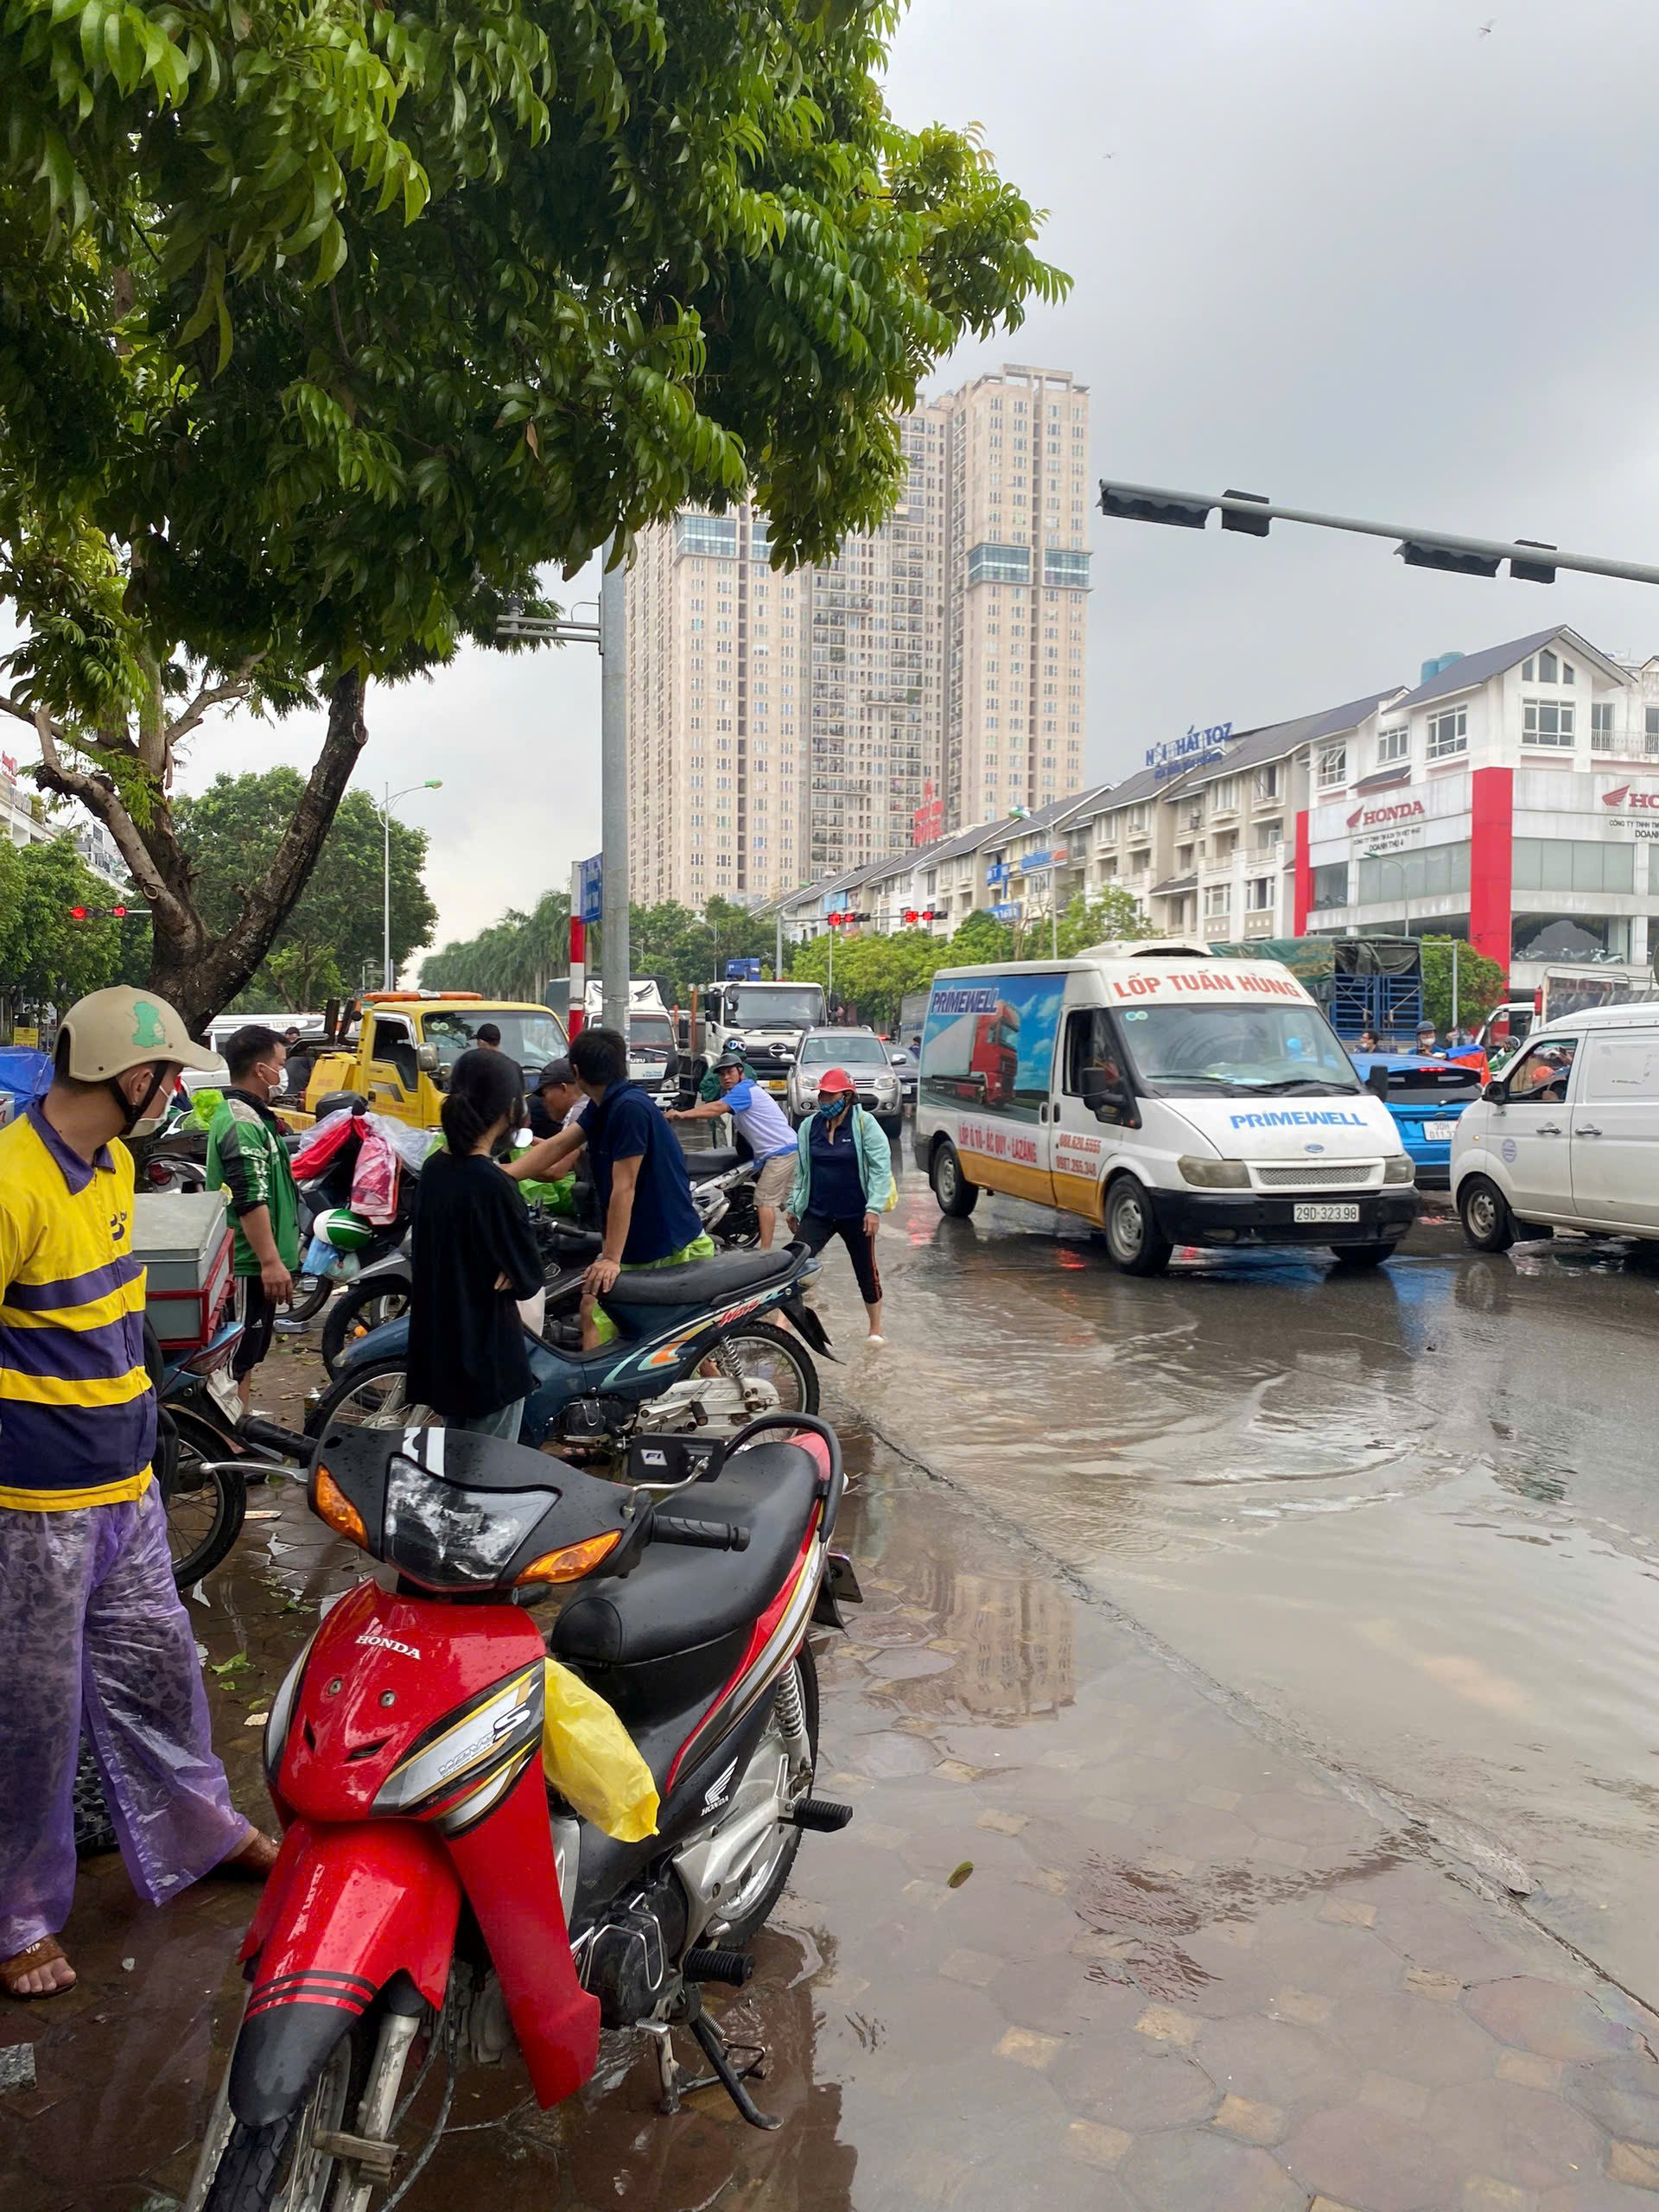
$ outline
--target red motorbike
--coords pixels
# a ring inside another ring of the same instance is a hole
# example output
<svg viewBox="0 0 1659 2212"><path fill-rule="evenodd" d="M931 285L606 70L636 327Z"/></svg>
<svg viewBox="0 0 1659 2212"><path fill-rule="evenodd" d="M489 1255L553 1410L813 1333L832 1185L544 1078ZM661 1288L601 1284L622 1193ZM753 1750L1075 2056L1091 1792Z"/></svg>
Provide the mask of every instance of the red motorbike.
<svg viewBox="0 0 1659 2212"><path fill-rule="evenodd" d="M803 1831L844 1827L851 1808L813 1796L819 1703L808 1625L842 1626L837 1599L859 1596L849 1566L828 1548L844 1484L838 1441L827 1423L795 1414L763 1417L724 1446L700 1438L651 1437L632 1447L630 1489L516 1445L455 1431L330 1429L313 1458L309 1501L324 1522L396 1572L393 1589L367 1580L331 1609L273 1700L264 1744L268 1779L285 1831L280 1856L243 1946L247 2004L187 2201L187 2212L391 2212L440 2138L460 2063L500 2059L516 2042L543 2107L573 2094L594 2071L601 2026L645 2030L655 2040L666 2110L690 2087L721 2082L747 2120L764 2127L739 2064L701 2005L701 1985L747 1980L752 1942L781 1895ZM550 1792L543 1771L543 1657L550 1651L613 1706L651 1770L660 1797L658 1832L642 1843L617 1843ZM417 2152L398 2139L427 2072L437 2064L448 2077L440 2110ZM677 2024L690 2030L713 2072L694 2084L683 2075L671 2039ZM562 1599L544 1640L527 1606Z"/></svg>

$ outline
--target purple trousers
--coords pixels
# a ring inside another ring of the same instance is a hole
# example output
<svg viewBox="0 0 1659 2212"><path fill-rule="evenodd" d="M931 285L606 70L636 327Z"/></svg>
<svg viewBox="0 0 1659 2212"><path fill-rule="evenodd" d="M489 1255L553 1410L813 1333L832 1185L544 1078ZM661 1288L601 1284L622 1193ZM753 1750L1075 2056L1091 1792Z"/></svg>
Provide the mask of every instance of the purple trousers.
<svg viewBox="0 0 1659 2212"><path fill-rule="evenodd" d="M192 1626L173 1582L162 1500L154 1484L139 1501L52 1512L0 1510L0 1960L63 1928L71 1909L76 1871L73 1795L82 1728L92 1745L125 1866L138 1894L157 1905L198 1878L245 1841L250 1824L232 1809L226 1774L212 1747L209 1719Z"/></svg>

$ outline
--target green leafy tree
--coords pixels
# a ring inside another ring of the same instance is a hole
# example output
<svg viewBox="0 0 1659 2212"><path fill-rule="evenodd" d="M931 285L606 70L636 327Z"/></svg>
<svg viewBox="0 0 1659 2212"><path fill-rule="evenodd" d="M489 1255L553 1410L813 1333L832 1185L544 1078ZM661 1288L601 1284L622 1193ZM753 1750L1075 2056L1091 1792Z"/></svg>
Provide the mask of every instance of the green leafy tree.
<svg viewBox="0 0 1659 2212"><path fill-rule="evenodd" d="M420 981L423 988L480 991L489 996L538 1002L545 1000L551 977L569 972L569 899L566 893L545 893L530 914L511 909L499 921L470 940L452 940L423 960Z"/></svg>
<svg viewBox="0 0 1659 2212"><path fill-rule="evenodd" d="M111 887L84 865L67 835L16 848L0 841L0 988L18 1003L35 1008L51 1003L60 1008L117 979L122 959L124 924L111 918L93 916L76 922L71 910L78 905L92 910L114 903Z"/></svg>
<svg viewBox="0 0 1659 2212"><path fill-rule="evenodd" d="M1506 970L1501 964L1478 952L1466 940L1454 940L1449 937L1425 937L1422 941L1424 1015L1444 1031L1452 1022L1452 947L1457 944L1457 1017L1466 1027L1476 1024L1505 997L1507 984Z"/></svg>
<svg viewBox="0 0 1659 2212"><path fill-rule="evenodd" d="M347 792L322 839L317 866L251 982L250 995L264 1007L276 1002L291 1010L320 1007L331 996L358 991L366 967L378 982L383 947L384 841L381 815L366 791ZM201 796L181 799L175 810L180 842L193 874L194 896L208 929L220 934L238 926L248 896L304 797L304 780L295 769L281 766L258 773L217 777ZM394 820L391 826L391 914L392 960L398 966L429 937L437 917L422 878L428 842L425 833Z"/></svg>
<svg viewBox="0 0 1659 2212"><path fill-rule="evenodd" d="M535 580L691 503L760 502L780 563L819 555L889 512L903 480L895 415L958 340L1017 324L1028 296L1061 297L1066 281L1034 253L1037 218L967 134L895 124L880 88L896 11L883 0L10 0L0 29L0 589L22 628L3 705L38 731L43 787L81 800L109 826L155 918L154 980L195 1020L231 1000L257 972L304 887L365 738L363 685L442 664L468 639L492 643L503 611L545 607ZM293 814L228 930L215 931L198 903L172 796L177 757L215 707L238 702L276 712L326 697L328 731Z"/></svg>

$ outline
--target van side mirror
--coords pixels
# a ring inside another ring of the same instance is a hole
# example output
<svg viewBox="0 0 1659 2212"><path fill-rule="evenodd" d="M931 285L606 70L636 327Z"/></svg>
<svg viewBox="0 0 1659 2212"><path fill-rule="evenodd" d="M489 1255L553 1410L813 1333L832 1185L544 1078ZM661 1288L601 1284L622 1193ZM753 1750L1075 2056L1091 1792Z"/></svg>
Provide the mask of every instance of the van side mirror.
<svg viewBox="0 0 1659 2212"><path fill-rule="evenodd" d="M1134 1116L1133 1103L1127 1087L1121 1079L1111 1077L1101 1069L1091 1068L1083 1071L1080 1080L1080 1094L1086 1106L1102 1122L1130 1122Z"/></svg>
<svg viewBox="0 0 1659 2212"><path fill-rule="evenodd" d="M435 1077L440 1065L438 1049L435 1045L424 1043L417 1046L416 1054L416 1065L421 1072Z"/></svg>
<svg viewBox="0 0 1659 2212"><path fill-rule="evenodd" d="M1495 1078L1486 1084L1481 1094L1483 1099L1489 1103L1502 1104L1508 1102L1510 1096L1510 1088L1507 1080L1501 1078Z"/></svg>
<svg viewBox="0 0 1659 2212"><path fill-rule="evenodd" d="M1388 1068L1381 1066L1373 1066L1366 1077L1366 1088L1375 1096L1386 1102L1389 1085L1389 1077Z"/></svg>

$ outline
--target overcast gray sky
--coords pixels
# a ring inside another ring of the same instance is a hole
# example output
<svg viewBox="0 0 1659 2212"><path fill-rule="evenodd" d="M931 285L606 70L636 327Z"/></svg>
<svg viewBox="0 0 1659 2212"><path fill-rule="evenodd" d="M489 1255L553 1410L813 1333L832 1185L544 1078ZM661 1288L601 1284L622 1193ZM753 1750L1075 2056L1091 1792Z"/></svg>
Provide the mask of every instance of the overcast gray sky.
<svg viewBox="0 0 1659 2212"><path fill-rule="evenodd" d="M939 386L1007 358L1070 367L1093 387L1093 474L1208 491L1236 486L1294 504L1654 561L1659 299L1650 272L1659 206L1658 10L1624 0L916 0L895 48L889 95L904 121L979 122L1001 169L1051 214L1045 247L1077 280L1069 303L949 364ZM1414 675L1425 656L1493 643L1560 619L1613 652L1659 645L1659 608L1651 588L1573 577L1548 588L1405 570L1385 543L1278 527L1268 541L1108 523L1096 516L1088 752L1090 775L1125 773L1151 741L1223 720L1242 727L1312 710ZM372 696L363 782L445 780L401 810L434 833L430 876L444 936L470 932L512 903L527 906L598 842L596 656L575 648L512 660L472 653L433 681ZM277 730L225 727L199 743L190 776L311 756L316 732L296 721Z"/></svg>

